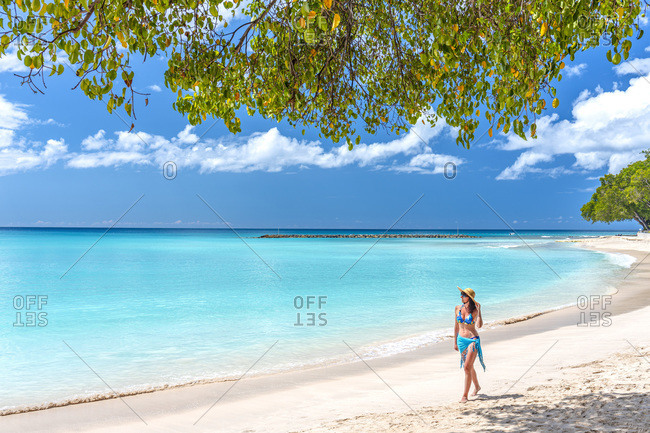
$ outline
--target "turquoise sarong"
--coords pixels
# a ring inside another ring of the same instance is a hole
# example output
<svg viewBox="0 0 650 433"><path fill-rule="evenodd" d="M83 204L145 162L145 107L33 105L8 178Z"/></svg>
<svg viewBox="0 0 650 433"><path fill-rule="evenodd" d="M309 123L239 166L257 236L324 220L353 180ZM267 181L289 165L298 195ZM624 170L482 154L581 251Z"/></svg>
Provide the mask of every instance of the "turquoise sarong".
<svg viewBox="0 0 650 433"><path fill-rule="evenodd" d="M485 372L486 367L483 360L482 351L480 343L480 339L478 336L471 338L466 338L462 337L458 333L457 340L457 344L459 351L461 355L461 361L460 366L462 369L466 358L466 354L465 352L468 348L471 343L475 345L474 349L477 351L480 362Z"/></svg>

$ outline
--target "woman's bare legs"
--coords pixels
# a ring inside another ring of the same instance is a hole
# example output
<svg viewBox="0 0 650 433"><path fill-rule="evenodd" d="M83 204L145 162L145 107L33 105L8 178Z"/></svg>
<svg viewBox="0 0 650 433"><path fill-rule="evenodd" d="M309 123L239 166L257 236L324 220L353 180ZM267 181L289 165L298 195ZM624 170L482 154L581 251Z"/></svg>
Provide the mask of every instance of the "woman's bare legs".
<svg viewBox="0 0 650 433"><path fill-rule="evenodd" d="M475 389L471 396L476 396L480 390L481 388L479 385L476 371L472 365L472 381L474 385Z"/></svg>
<svg viewBox="0 0 650 433"><path fill-rule="evenodd" d="M476 357L476 351L474 350L475 344L473 343L468 346L466 358L464 365L465 379L464 393L460 401L462 403L467 402L469 390L471 386L473 379L472 375L473 365L474 361Z"/></svg>

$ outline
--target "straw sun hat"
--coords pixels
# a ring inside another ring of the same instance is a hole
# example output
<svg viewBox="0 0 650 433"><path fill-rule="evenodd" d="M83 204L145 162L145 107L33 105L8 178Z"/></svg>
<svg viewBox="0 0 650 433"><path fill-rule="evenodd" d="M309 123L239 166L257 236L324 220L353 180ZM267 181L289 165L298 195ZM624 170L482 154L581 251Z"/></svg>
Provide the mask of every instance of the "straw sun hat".
<svg viewBox="0 0 650 433"><path fill-rule="evenodd" d="M470 288L462 289L458 286L457 287L460 291L468 296L475 302L475 294L474 290Z"/></svg>

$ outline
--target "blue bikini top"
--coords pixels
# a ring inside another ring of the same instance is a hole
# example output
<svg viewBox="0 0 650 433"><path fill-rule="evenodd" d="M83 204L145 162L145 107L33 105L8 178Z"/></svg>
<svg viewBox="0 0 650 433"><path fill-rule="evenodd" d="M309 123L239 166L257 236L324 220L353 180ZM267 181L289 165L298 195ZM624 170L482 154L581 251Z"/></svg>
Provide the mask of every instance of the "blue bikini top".
<svg viewBox="0 0 650 433"><path fill-rule="evenodd" d="M474 322L471 312L463 321L463 319L461 315L462 306L460 311L459 309L458 317L457 315L456 321L460 323L471 324L475 323Z"/></svg>

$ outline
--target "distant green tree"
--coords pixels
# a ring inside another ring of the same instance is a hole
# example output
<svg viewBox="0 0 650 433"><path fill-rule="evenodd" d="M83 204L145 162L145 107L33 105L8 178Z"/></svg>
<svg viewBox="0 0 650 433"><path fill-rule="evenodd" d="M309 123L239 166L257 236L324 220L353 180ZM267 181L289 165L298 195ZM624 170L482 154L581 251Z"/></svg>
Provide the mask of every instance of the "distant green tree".
<svg viewBox="0 0 650 433"><path fill-rule="evenodd" d="M650 229L650 150L644 151L646 159L630 164L616 175L608 174L600 178L601 185L592 196L591 200L581 207L582 217L592 223L596 221L610 223L614 221L633 220L637 221L646 231Z"/></svg>

